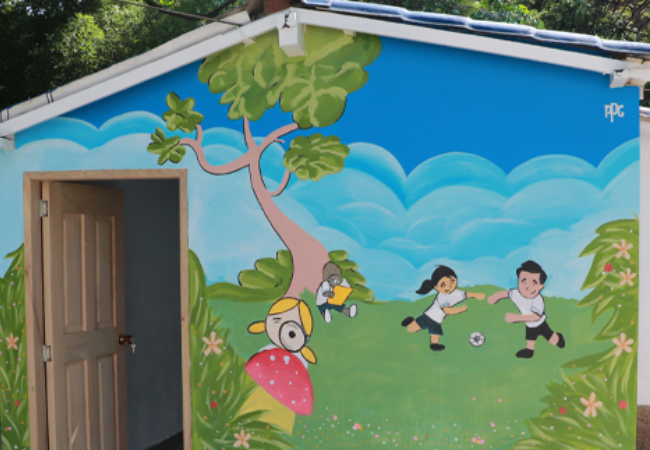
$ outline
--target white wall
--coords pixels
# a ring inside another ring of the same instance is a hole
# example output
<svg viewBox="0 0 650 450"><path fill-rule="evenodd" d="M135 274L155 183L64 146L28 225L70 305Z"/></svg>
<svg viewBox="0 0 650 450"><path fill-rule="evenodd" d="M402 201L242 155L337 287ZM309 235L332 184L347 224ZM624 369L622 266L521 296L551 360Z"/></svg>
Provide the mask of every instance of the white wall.
<svg viewBox="0 0 650 450"><path fill-rule="evenodd" d="M640 235L641 250L640 261L641 282L640 287L639 344L638 349L639 361L638 384L638 404L643 405L650 405L650 357L650 299L648 295L650 291L650 118L641 118L641 173L640 182L641 186Z"/></svg>

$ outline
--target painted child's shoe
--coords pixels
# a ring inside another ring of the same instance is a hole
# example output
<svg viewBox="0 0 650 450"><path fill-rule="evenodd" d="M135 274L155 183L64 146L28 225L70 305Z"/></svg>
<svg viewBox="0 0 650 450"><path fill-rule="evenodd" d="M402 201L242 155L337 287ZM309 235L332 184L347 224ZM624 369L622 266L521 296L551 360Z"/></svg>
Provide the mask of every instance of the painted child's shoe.
<svg viewBox="0 0 650 450"><path fill-rule="evenodd" d="M440 344L430 344L430 349L434 351L441 351L445 349L445 346Z"/></svg>
<svg viewBox="0 0 650 450"><path fill-rule="evenodd" d="M331 313L332 312L328 309L326 309L324 313L324 318L326 323L331 323L332 318Z"/></svg>
<svg viewBox="0 0 650 450"><path fill-rule="evenodd" d="M517 352L516 355L517 358L528 359L532 358L534 354L534 350L531 350L527 348L526 348Z"/></svg>
<svg viewBox="0 0 650 450"><path fill-rule="evenodd" d="M412 323L415 319L414 318L409 316L410 317L405 318L401 323L402 326L406 327Z"/></svg>
<svg viewBox="0 0 650 450"><path fill-rule="evenodd" d="M561 333L557 333L558 337L557 347L561 348L561 349L565 347L566 343L564 337Z"/></svg>
<svg viewBox="0 0 650 450"><path fill-rule="evenodd" d="M349 317L352 318L356 317L358 311L357 306L356 304L352 304L349 309Z"/></svg>

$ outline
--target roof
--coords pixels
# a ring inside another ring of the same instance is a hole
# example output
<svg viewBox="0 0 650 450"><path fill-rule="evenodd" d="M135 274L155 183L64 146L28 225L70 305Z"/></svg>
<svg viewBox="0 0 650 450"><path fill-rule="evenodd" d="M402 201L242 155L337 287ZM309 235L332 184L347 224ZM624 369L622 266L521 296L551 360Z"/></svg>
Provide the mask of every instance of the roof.
<svg viewBox="0 0 650 450"><path fill-rule="evenodd" d="M354 14L386 20L387 19L415 25L458 30L490 36L497 36L534 41L543 44L552 44L556 45L597 49L616 57L639 56L645 59L650 59L650 44L622 41L604 40L594 36L575 33L537 29L531 26L471 19L461 16L424 12L410 11L403 8L355 1L337 0L300 0L306 6L346 14Z"/></svg>
<svg viewBox="0 0 650 450"><path fill-rule="evenodd" d="M342 0L301 0L302 6L285 10L251 21L248 12L242 11L217 18L218 22L207 25L179 37L159 47L0 112L0 148L11 148L13 135L32 126L107 97L243 42L251 42L255 37L276 29L298 33L302 32L301 24L318 26L428 43L569 67L603 74L610 76L610 86L617 87L632 84L641 85L650 80L650 45L626 42L606 41L595 37L569 33L540 30L526 26L474 20L463 17L431 13L409 11L402 8ZM287 25L288 17L292 17L292 27ZM598 54L591 54L584 49L590 49Z"/></svg>

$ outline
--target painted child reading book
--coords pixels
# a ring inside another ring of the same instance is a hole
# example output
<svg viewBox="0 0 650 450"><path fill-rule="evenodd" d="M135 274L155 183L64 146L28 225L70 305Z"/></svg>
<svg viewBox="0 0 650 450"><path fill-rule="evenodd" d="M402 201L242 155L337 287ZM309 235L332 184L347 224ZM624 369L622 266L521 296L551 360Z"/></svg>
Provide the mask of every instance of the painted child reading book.
<svg viewBox="0 0 650 450"><path fill-rule="evenodd" d="M357 313L357 305L353 304L348 307L345 306L345 302L353 290L345 279L342 278L341 270L334 262L327 262L323 269L323 281L320 285L316 293L316 301L318 308L326 323L330 323L332 319L331 312L333 310L352 318L356 317Z"/></svg>

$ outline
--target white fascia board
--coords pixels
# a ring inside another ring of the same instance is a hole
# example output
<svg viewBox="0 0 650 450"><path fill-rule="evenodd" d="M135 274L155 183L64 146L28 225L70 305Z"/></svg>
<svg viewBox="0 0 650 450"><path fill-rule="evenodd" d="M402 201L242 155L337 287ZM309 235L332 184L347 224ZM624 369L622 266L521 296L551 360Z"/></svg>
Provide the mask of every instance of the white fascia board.
<svg viewBox="0 0 650 450"><path fill-rule="evenodd" d="M519 42L451 31L442 30L393 22L376 20L355 16L298 9L298 15L302 24L325 27L414 41L504 56L585 70L605 74L610 74L618 70L641 67L639 63L634 63L572 51L562 50Z"/></svg>
<svg viewBox="0 0 650 450"><path fill-rule="evenodd" d="M277 27L277 16L295 13L301 24L343 30L347 33L358 32L504 56L590 71L608 75L625 69L636 72L634 76L648 73L648 65L529 44L468 34L336 13L296 8L290 8L195 44L149 62L141 59L145 54L127 61L133 68L127 71L123 69L118 73L111 72L113 67L70 84L77 89L63 97L58 89L54 100L21 115L15 116L0 124L0 137L14 134L37 124L109 96L243 42L247 42ZM162 53L166 44L152 51Z"/></svg>

